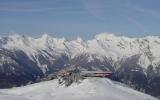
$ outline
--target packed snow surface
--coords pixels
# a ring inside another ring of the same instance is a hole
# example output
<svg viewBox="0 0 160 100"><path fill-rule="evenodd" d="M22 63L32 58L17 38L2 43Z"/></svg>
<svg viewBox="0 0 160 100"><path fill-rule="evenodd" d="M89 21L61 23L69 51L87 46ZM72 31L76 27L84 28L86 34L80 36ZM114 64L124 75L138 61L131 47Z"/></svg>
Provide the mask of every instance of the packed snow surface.
<svg viewBox="0 0 160 100"><path fill-rule="evenodd" d="M59 85L57 80L55 80L44 82L34 84L22 87L20 87L9 89L1 89L0 92L0 100L159 100L155 98L145 94L139 92L129 88L119 83L114 82L109 79L103 78L89 78L84 80L79 83L73 83L71 86L67 87L63 86L65 85Z"/></svg>

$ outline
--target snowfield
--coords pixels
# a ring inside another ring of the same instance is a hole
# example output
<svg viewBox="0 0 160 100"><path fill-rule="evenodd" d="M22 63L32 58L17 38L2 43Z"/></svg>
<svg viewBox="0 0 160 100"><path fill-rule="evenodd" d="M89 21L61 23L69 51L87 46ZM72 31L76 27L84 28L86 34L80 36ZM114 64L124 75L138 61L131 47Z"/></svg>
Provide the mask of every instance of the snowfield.
<svg viewBox="0 0 160 100"><path fill-rule="evenodd" d="M34 84L22 87L20 87L9 89L1 89L0 92L0 100L159 100L153 97L139 92L129 88L120 83L114 82L109 79L105 78L87 78L81 82L77 84L78 83L73 83L71 86L67 87L63 86L65 85L59 85L57 80L48 81Z"/></svg>

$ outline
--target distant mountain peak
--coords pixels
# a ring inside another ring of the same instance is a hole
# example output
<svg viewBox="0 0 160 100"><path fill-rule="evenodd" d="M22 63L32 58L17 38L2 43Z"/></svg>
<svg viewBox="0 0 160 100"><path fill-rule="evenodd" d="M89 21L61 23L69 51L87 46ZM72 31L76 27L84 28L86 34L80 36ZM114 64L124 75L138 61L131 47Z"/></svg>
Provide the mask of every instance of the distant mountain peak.
<svg viewBox="0 0 160 100"><path fill-rule="evenodd" d="M50 36L46 33L44 33L41 38L45 40L49 38Z"/></svg>
<svg viewBox="0 0 160 100"><path fill-rule="evenodd" d="M76 41L81 43L82 41L83 43L83 39L81 37L77 37L77 40Z"/></svg>
<svg viewBox="0 0 160 100"><path fill-rule="evenodd" d="M117 36L113 33L99 33L101 34L97 34L95 37L96 40L100 40L104 41L110 39L114 39L118 37L119 36Z"/></svg>

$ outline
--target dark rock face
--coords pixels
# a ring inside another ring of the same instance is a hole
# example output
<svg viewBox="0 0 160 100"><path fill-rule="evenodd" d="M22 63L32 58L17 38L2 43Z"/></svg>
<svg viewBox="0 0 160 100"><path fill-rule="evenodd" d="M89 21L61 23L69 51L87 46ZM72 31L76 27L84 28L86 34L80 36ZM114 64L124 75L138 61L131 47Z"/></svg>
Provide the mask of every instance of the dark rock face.
<svg viewBox="0 0 160 100"><path fill-rule="evenodd" d="M134 55L136 56L132 56L132 57L127 59L124 63L122 63L121 67L116 71L117 77L124 83L128 84L136 89L140 90L141 89L145 88L147 84L147 77L143 71L143 70L137 63L137 62L139 55Z"/></svg>
<svg viewBox="0 0 160 100"><path fill-rule="evenodd" d="M17 50L12 51L10 50L4 49L0 49L0 88L9 88L11 87L25 85L30 82L37 82L40 80L38 79L46 78L51 74L55 75L55 73L56 73L63 69L73 67L79 67L80 69L91 70L96 70L111 71L114 73L112 79L117 80L129 85L130 86L135 89L145 92L154 96L160 96L160 65L156 67L156 69L151 65L146 69L142 68L141 66L137 64L140 55L135 55L131 57L124 60L121 60L120 65L118 68L112 63L112 59L107 58L103 56L103 60L97 59L95 55L82 54L71 59L72 58L65 54L61 54L60 56L54 56L49 54L45 51L39 51L39 53L31 60L23 51ZM46 67L42 68L38 65L46 65ZM92 60L88 61L89 57L90 57L92 56ZM45 56L44 53L48 55L49 56ZM44 68L45 72L42 70Z"/></svg>
<svg viewBox="0 0 160 100"><path fill-rule="evenodd" d="M141 67L137 64L137 60L139 56L137 55L133 56L132 57L127 59L116 72L116 78L117 76L119 80L124 83L127 84L133 88L143 92L145 92L151 95L158 97L160 94L160 76L158 72L159 72L159 68L156 68L156 71L153 70L153 66L152 65L148 66L148 68L146 70Z"/></svg>
<svg viewBox="0 0 160 100"><path fill-rule="evenodd" d="M36 77L40 76L41 77L43 76L42 71L38 68L36 63L30 60L24 52L20 51L18 51L12 52L5 49L1 49L3 50L0 50L0 60L1 58L0 65L0 88L6 88L16 86L24 85L28 83L30 81L36 81Z"/></svg>
<svg viewBox="0 0 160 100"><path fill-rule="evenodd" d="M148 84L146 88L146 93L150 94L154 96L159 96L160 94L160 76L155 76L157 77L154 77L148 81Z"/></svg>
<svg viewBox="0 0 160 100"><path fill-rule="evenodd" d="M160 94L160 72L159 74L160 70L160 66L156 67L155 71L154 71L152 66L149 66L147 70L148 85L147 85L146 89L146 93L150 94L154 96L159 96Z"/></svg>

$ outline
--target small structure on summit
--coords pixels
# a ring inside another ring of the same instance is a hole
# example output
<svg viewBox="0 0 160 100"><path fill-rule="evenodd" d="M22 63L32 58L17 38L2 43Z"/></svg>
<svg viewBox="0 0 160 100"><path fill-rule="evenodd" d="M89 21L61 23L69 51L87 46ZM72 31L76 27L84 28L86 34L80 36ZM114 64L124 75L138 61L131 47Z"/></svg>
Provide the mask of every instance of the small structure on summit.
<svg viewBox="0 0 160 100"><path fill-rule="evenodd" d="M81 74L82 76L87 77L111 77L112 73L111 71L82 71Z"/></svg>
<svg viewBox="0 0 160 100"><path fill-rule="evenodd" d="M78 83L82 80L86 78L87 77L111 77L112 73L113 72L107 71L82 71L77 68L74 69L66 70L61 71L57 77L58 77L59 84L65 84L65 86L68 86L72 84L73 82Z"/></svg>

